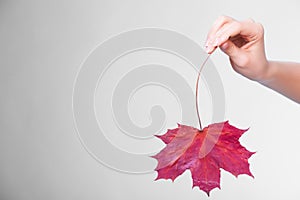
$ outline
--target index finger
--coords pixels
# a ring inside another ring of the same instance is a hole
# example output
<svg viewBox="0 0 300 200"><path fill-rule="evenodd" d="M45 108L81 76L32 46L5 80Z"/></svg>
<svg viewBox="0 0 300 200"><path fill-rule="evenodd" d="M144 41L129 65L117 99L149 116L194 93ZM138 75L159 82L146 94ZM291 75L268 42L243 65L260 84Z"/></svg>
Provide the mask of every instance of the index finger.
<svg viewBox="0 0 300 200"><path fill-rule="evenodd" d="M215 36L215 35L221 27L223 27L225 24L230 22L234 20L233 18L226 16L220 16L214 23L210 30L209 30L206 41L205 46L208 47L209 43L213 42L211 41Z"/></svg>

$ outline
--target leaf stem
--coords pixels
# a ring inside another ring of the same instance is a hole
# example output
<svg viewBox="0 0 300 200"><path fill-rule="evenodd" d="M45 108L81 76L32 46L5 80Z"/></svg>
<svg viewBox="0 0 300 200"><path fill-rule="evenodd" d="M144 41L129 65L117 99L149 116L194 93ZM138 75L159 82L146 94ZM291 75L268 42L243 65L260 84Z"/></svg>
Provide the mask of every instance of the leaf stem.
<svg viewBox="0 0 300 200"><path fill-rule="evenodd" d="M199 70L197 79L196 84L196 107L197 115L199 123L199 128L201 132L202 130L202 126L200 116L198 102L198 87L201 73L203 68L207 62L211 54L208 54L208 55L202 64Z"/></svg>

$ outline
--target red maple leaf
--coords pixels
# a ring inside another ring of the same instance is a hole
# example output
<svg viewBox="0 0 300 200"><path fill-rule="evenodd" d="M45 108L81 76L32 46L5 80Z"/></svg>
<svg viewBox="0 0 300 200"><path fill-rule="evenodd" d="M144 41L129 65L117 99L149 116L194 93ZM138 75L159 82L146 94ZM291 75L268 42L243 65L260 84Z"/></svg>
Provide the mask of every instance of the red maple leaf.
<svg viewBox="0 0 300 200"><path fill-rule="evenodd" d="M206 192L208 196L211 190L217 187L220 188L220 168L221 168L231 173L236 177L241 174L246 174L253 177L249 169L248 159L255 153L249 151L239 143L239 139L246 130L239 129L226 122L212 124L202 130L197 129L189 126L178 124L178 128L170 130L165 134L157 137L161 139L167 146L159 152L159 153L152 157L158 160L157 168L155 169L158 173L156 180L161 179L170 179L173 181L186 170L190 169L193 181L193 187L197 186L202 190Z"/></svg>

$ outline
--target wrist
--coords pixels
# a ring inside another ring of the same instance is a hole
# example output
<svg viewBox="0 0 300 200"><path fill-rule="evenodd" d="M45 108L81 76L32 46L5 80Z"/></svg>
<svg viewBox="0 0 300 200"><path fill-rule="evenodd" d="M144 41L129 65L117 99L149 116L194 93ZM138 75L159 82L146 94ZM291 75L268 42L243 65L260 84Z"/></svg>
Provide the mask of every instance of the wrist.
<svg viewBox="0 0 300 200"><path fill-rule="evenodd" d="M262 84L266 84L270 82L272 82L272 81L275 77L277 70L276 62L272 61L269 61L267 60L264 67L264 72L261 74L263 74L261 78L256 81Z"/></svg>

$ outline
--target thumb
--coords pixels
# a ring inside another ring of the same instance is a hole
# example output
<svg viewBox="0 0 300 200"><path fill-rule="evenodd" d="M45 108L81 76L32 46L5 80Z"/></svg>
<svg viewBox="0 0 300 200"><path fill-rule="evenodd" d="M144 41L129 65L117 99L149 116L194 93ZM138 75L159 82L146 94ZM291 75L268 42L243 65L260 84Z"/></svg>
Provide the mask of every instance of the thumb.
<svg viewBox="0 0 300 200"><path fill-rule="evenodd" d="M232 59L236 58L240 53L240 50L232 41L228 40L227 41L219 46L220 49L225 53Z"/></svg>

